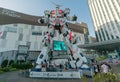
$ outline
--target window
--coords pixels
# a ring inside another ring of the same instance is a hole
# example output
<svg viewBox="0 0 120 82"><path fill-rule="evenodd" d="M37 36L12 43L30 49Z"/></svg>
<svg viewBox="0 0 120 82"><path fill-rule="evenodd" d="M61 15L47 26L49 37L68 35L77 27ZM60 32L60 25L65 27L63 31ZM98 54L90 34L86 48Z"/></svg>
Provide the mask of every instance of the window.
<svg viewBox="0 0 120 82"><path fill-rule="evenodd" d="M19 43L20 45L19 41L16 41L15 44L15 48L18 48Z"/></svg>
<svg viewBox="0 0 120 82"><path fill-rule="evenodd" d="M26 35L26 41L29 41L30 39L30 35L28 35L30 34Z"/></svg>
<svg viewBox="0 0 120 82"><path fill-rule="evenodd" d="M114 1L112 0L112 2L116 12L117 12L118 17L120 18L119 14L118 10L119 11L116 6Z"/></svg>
<svg viewBox="0 0 120 82"><path fill-rule="evenodd" d="M32 25L31 28L32 30L36 28Z"/></svg>
<svg viewBox="0 0 120 82"><path fill-rule="evenodd" d="M42 32L32 32L32 35L42 35Z"/></svg>
<svg viewBox="0 0 120 82"><path fill-rule="evenodd" d="M28 25L25 25L25 29L28 29Z"/></svg>
<svg viewBox="0 0 120 82"><path fill-rule="evenodd" d="M114 37L115 36L111 35L112 39L114 39Z"/></svg>
<svg viewBox="0 0 120 82"><path fill-rule="evenodd" d="M7 40L5 39L3 39L0 46L3 48L5 48L7 44Z"/></svg>
<svg viewBox="0 0 120 82"><path fill-rule="evenodd" d="M1 35L1 39L6 39L7 33L7 31L4 31L2 37Z"/></svg>
<svg viewBox="0 0 120 82"><path fill-rule="evenodd" d="M19 25L17 24L13 24L14 27L17 27Z"/></svg>
<svg viewBox="0 0 120 82"><path fill-rule="evenodd" d="M113 22L111 22L111 24L114 31L115 28Z"/></svg>
<svg viewBox="0 0 120 82"><path fill-rule="evenodd" d="M32 43L27 41L26 44L27 45L30 47L31 44Z"/></svg>
<svg viewBox="0 0 120 82"><path fill-rule="evenodd" d="M108 40L110 40L109 35L108 37L108 33L105 29L105 32L107 36Z"/></svg>
<svg viewBox="0 0 120 82"><path fill-rule="evenodd" d="M106 40L105 37L105 35L102 28L101 29L101 30L104 40Z"/></svg>
<svg viewBox="0 0 120 82"><path fill-rule="evenodd" d="M19 28L19 33L23 33L23 28Z"/></svg>
<svg viewBox="0 0 120 82"><path fill-rule="evenodd" d="M1 52L0 55L1 58L3 56L3 52Z"/></svg>
<svg viewBox="0 0 120 82"><path fill-rule="evenodd" d="M96 30L95 33L97 42L98 40L98 36Z"/></svg>
<svg viewBox="0 0 120 82"><path fill-rule="evenodd" d="M16 33L17 32L17 28L15 27L7 27L9 26L5 27L5 31L7 32L11 32Z"/></svg>
<svg viewBox="0 0 120 82"><path fill-rule="evenodd" d="M102 39L99 29L98 32L100 37L100 41L102 41Z"/></svg>
<svg viewBox="0 0 120 82"><path fill-rule="evenodd" d="M38 49L38 42L36 40L34 43L34 49Z"/></svg>
<svg viewBox="0 0 120 82"><path fill-rule="evenodd" d="M12 57L14 57L14 54L12 54Z"/></svg>
<svg viewBox="0 0 120 82"><path fill-rule="evenodd" d="M23 34L21 32L19 35L18 41L22 41L23 37Z"/></svg>

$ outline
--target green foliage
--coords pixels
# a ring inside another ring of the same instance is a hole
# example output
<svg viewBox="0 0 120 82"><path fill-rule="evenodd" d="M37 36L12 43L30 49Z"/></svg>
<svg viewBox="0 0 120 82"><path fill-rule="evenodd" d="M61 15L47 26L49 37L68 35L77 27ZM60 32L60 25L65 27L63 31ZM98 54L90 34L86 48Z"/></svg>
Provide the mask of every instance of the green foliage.
<svg viewBox="0 0 120 82"><path fill-rule="evenodd" d="M104 73L100 73L96 75L95 75L93 79L94 81L95 82L120 82L120 74L107 73L106 74Z"/></svg>
<svg viewBox="0 0 120 82"><path fill-rule="evenodd" d="M1 82L7 82L5 80Z"/></svg>
<svg viewBox="0 0 120 82"><path fill-rule="evenodd" d="M5 72L2 70L3 68L0 68L0 74Z"/></svg>
<svg viewBox="0 0 120 82"><path fill-rule="evenodd" d="M107 56L105 55L101 56L100 56L96 58L97 61L101 61L107 58Z"/></svg>
<svg viewBox="0 0 120 82"><path fill-rule="evenodd" d="M33 67L31 63L26 63L25 61L21 60L22 61L17 61L17 64L16 62L15 64L13 60L10 60L9 65L10 66L7 66L8 62L8 60L4 60L1 65L0 72L1 73L7 72L10 71L14 71L20 69L28 69Z"/></svg>
<svg viewBox="0 0 120 82"><path fill-rule="evenodd" d="M9 68L9 71L13 71L18 70L12 66L13 64L7 68Z"/></svg>
<svg viewBox="0 0 120 82"><path fill-rule="evenodd" d="M31 63L28 62L28 63L23 60L17 60L17 63L15 63L11 66L14 68L19 69L28 69L33 67Z"/></svg>
<svg viewBox="0 0 120 82"><path fill-rule="evenodd" d="M18 69L14 68L10 68L10 71L16 71Z"/></svg>
<svg viewBox="0 0 120 82"><path fill-rule="evenodd" d="M0 71L0 74L4 73L1 69Z"/></svg>
<svg viewBox="0 0 120 82"><path fill-rule="evenodd" d="M4 60L1 65L2 68L6 67L8 64L8 60Z"/></svg>
<svg viewBox="0 0 120 82"><path fill-rule="evenodd" d="M82 82L87 82L87 78L84 76L82 76L81 79Z"/></svg>
<svg viewBox="0 0 120 82"><path fill-rule="evenodd" d="M12 71L14 71L18 69L11 67L13 66L9 66L9 67L0 68L0 74L5 72Z"/></svg>
<svg viewBox="0 0 120 82"><path fill-rule="evenodd" d="M9 70L10 72L9 67L6 67L2 68L3 73L4 72L8 72Z"/></svg>
<svg viewBox="0 0 120 82"><path fill-rule="evenodd" d="M10 66L14 64L14 60L10 60L9 65Z"/></svg>
<svg viewBox="0 0 120 82"><path fill-rule="evenodd" d="M26 62L23 60L17 60L17 64L24 64Z"/></svg>
<svg viewBox="0 0 120 82"><path fill-rule="evenodd" d="M24 64L26 63L22 64L13 64L13 68L20 69L28 69L34 67L30 64Z"/></svg>

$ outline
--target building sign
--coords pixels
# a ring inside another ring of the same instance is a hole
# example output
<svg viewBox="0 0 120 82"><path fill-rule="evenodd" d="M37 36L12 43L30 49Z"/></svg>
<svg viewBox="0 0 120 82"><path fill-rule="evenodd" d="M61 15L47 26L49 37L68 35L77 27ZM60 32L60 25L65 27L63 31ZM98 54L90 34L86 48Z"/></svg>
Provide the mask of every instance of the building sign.
<svg viewBox="0 0 120 82"><path fill-rule="evenodd" d="M13 17L21 18L20 17L20 15L16 15L18 14L14 11L9 10L7 9L3 9L2 12L2 14L7 15Z"/></svg>
<svg viewBox="0 0 120 82"><path fill-rule="evenodd" d="M19 45L18 48L18 54L28 54L29 46L25 45Z"/></svg>
<svg viewBox="0 0 120 82"><path fill-rule="evenodd" d="M18 33L17 32L17 28L13 27L5 27L5 31L8 32Z"/></svg>

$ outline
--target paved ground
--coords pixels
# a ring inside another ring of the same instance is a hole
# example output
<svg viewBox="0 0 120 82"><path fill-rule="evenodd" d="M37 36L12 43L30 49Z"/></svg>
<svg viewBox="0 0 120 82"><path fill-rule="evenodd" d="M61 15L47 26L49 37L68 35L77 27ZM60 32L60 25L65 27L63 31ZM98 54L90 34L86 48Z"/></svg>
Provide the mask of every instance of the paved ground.
<svg viewBox="0 0 120 82"><path fill-rule="evenodd" d="M112 62L108 62L111 60L108 59L106 59L100 62L107 62L110 66L111 64L112 72L115 73L120 73L120 59L118 60L113 60Z"/></svg>
<svg viewBox="0 0 120 82"><path fill-rule="evenodd" d="M26 78L19 75L19 71L14 71L16 72L9 72L2 74L0 74L0 82L81 82L81 80L79 79L40 79ZM93 82L91 78L90 78L86 80L88 81L86 82Z"/></svg>
<svg viewBox="0 0 120 82"><path fill-rule="evenodd" d="M118 65L114 65L110 66L112 67L112 72L115 73L120 73L120 64L116 64Z"/></svg>

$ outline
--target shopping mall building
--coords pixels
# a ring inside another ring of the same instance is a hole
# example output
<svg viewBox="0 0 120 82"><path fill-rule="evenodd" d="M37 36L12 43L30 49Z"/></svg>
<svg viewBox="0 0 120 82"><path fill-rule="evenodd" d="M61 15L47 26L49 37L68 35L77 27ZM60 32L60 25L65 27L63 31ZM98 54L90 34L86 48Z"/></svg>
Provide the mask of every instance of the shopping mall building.
<svg viewBox="0 0 120 82"><path fill-rule="evenodd" d="M22 13L21 13L14 11L2 8L0 8L0 63L4 60L8 59L9 60L15 60L17 54L21 52L25 54L21 55L19 55L18 58L19 59L21 60L22 58L24 61L24 56L28 56L28 59L35 60L39 53L40 53L41 47L41 43L45 32L48 30L47 25L48 24L40 24L39 22L40 16L34 16ZM83 23L71 24L73 23L68 23L69 29L72 29L79 38L81 42L79 43L82 44L88 43L88 29L87 24ZM87 31L87 34L85 34L86 32L84 31Z"/></svg>

